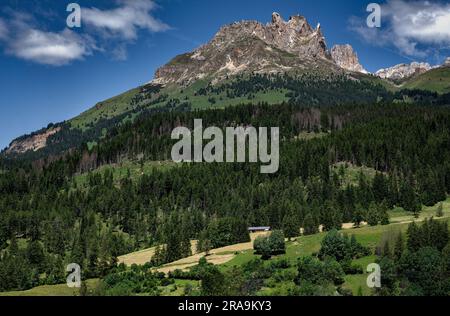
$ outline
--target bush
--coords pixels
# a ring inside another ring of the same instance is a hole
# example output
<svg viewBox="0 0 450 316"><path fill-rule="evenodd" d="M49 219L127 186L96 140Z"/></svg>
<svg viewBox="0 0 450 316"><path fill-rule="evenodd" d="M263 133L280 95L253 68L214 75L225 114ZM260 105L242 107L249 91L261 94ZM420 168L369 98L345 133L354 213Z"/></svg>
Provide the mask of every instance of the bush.
<svg viewBox="0 0 450 316"><path fill-rule="evenodd" d="M316 285L320 285L328 283L331 283L335 285L340 285L344 283L344 272L341 267L339 263L335 260L330 258L323 262L316 258L310 257L304 257L299 260L298 267L298 275L294 282L298 285L302 285L304 283L308 283Z"/></svg>
<svg viewBox="0 0 450 316"><path fill-rule="evenodd" d="M347 259L340 262L340 263L343 270L345 274L350 275L362 274L364 273L363 269L360 265L356 265L352 263L351 259Z"/></svg>
<svg viewBox="0 0 450 316"><path fill-rule="evenodd" d="M273 279L278 283L289 281L293 281L297 275L295 271L289 270L279 270L278 272L277 270L273 276Z"/></svg>
<svg viewBox="0 0 450 316"><path fill-rule="evenodd" d="M268 260L273 255L277 255L286 253L285 240L284 235L282 231L273 231L268 237L264 237L260 236L254 242L254 249L256 254L261 255L263 260Z"/></svg>
<svg viewBox="0 0 450 316"><path fill-rule="evenodd" d="M321 248L319 252L319 258L323 260L327 257L333 258L339 262L344 260L361 258L370 254L370 250L359 243L353 235L350 240L347 235L340 234L337 230L332 230L324 238L321 243Z"/></svg>
<svg viewBox="0 0 450 316"><path fill-rule="evenodd" d="M272 255L277 255L286 253L285 238L283 231L279 230L274 230L268 238L272 253Z"/></svg>
<svg viewBox="0 0 450 316"><path fill-rule="evenodd" d="M275 261L270 262L270 267L274 269L287 269L291 267L291 265L290 261L286 258L280 258L282 259L273 260Z"/></svg>
<svg viewBox="0 0 450 316"><path fill-rule="evenodd" d="M165 278L163 279L162 279L160 283L162 287L163 285L163 287L166 286L171 285L175 283L175 280L171 278Z"/></svg>
<svg viewBox="0 0 450 316"><path fill-rule="evenodd" d="M271 258L272 252L271 245L269 241L268 237L264 237L260 236L261 237L256 238L254 242L254 246L255 254L261 255L263 260L267 260Z"/></svg>

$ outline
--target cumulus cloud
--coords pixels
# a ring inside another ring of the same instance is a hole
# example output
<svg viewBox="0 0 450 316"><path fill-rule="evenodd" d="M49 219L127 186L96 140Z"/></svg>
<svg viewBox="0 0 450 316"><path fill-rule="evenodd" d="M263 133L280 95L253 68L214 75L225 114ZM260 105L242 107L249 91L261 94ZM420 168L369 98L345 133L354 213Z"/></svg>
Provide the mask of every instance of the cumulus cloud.
<svg viewBox="0 0 450 316"><path fill-rule="evenodd" d="M4 43L6 53L25 60L48 65L59 66L67 64L75 60L79 60L91 54L96 47L94 42L88 35L79 35L68 29L64 29L59 32L49 32L38 29L35 25L34 19L28 14L19 12L14 14L9 21L0 21L0 41ZM6 35L1 36L3 27L7 31ZM7 32L12 28L15 32Z"/></svg>
<svg viewBox="0 0 450 316"><path fill-rule="evenodd" d="M381 6L382 20L382 27L378 29L372 29L367 27L364 20L353 17L350 21L350 28L357 32L364 39L370 43L374 43L377 45L389 45L395 47L403 54L414 57L426 57L430 52L430 50L437 50L450 45L450 4L437 2L420 1L389 0L387 3Z"/></svg>
<svg viewBox="0 0 450 316"><path fill-rule="evenodd" d="M159 32L169 29L169 26L153 17L151 12L157 7L152 0L118 0L116 8L105 10L94 8L82 8L82 26L86 25L88 27L75 31L65 28L60 31L46 31L39 27L39 23L29 14L21 12L11 13L9 19L0 19L0 44L3 44L6 53L22 59L42 64L57 66L65 65L77 60L81 60L97 51L107 52L116 60L125 60L127 56L127 45L137 39L139 28L152 32Z"/></svg>
<svg viewBox="0 0 450 316"><path fill-rule="evenodd" d="M117 2L121 5L117 8L106 10L100 10L96 8L83 8L82 13L82 22L104 33L102 35L113 36L117 36L127 40L133 40L137 38L137 33L139 29L145 29L151 32L158 32L168 30L169 26L153 17L151 13L155 8L156 6L153 1L145 0L122 0Z"/></svg>
<svg viewBox="0 0 450 316"><path fill-rule="evenodd" d="M91 55L94 47L92 42L68 29L58 33L50 32L45 32L34 29L28 29L23 31L20 35L10 42L6 52L23 59L43 64L58 66L67 64L73 61L82 59L86 56Z"/></svg>

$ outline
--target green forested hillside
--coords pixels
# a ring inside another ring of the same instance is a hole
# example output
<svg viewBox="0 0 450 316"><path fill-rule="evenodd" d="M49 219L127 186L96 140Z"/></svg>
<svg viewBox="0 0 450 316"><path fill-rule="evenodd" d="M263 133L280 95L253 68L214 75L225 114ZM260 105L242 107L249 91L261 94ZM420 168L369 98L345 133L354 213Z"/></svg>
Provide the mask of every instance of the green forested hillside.
<svg viewBox="0 0 450 316"><path fill-rule="evenodd" d="M91 149L81 147L63 158L49 163L42 168L32 168L25 164L13 165L6 163L0 176L0 245L2 252L0 264L1 291L25 290L38 285L58 284L64 280L64 263L77 262L82 265L85 278L105 277L113 271L118 256L136 250L156 245L162 245L150 264L156 266L191 255L191 240L198 239L202 250L248 240L246 226L268 226L285 231L286 236L296 236L302 226L306 235L317 233L321 225L327 232L349 222L368 222L374 225L388 222L390 210L400 206L410 215L420 216L423 206L431 206L444 200L450 191L450 133L449 126L450 112L448 108L399 104L345 106L314 108L291 104L275 105L245 105L224 109L197 111L145 112L136 120L113 129ZM213 125L223 128L230 125L279 126L282 140L279 172L271 175L260 174L258 164L184 164L174 168L150 162L169 160L173 140L169 139L172 129L180 124L191 127L195 118L202 118L205 125ZM362 171L358 176L345 170L345 164ZM301 138L302 133L318 133L320 137ZM122 164L122 170L118 176L112 167Z"/></svg>
<svg viewBox="0 0 450 316"><path fill-rule="evenodd" d="M450 94L441 95L421 90L397 90L380 79L365 75L359 75L355 78L344 75L331 74L327 76L310 73L294 74L296 73L273 75L238 75L213 85L210 80L200 80L187 87L173 85L163 86L151 84L146 85L100 103L73 119L63 123L51 124L51 128L60 128L59 132L48 137L44 148L37 151L28 151L24 153L2 152L4 157L28 161L37 159L41 165L43 159L58 157L84 144L90 147L106 136L111 129L149 114L169 112L182 112L209 109L221 109L236 105L265 103L271 105L284 102L292 105L309 107L314 106L326 107L351 104L408 103L427 105L444 105L449 103ZM24 141L31 136L26 135L15 141ZM32 135L47 131L44 129Z"/></svg>

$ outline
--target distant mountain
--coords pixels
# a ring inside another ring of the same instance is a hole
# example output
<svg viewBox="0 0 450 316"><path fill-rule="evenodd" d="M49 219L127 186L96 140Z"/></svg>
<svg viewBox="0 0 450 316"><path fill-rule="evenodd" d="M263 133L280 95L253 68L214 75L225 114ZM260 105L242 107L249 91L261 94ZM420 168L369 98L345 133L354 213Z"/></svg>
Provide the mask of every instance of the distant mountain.
<svg viewBox="0 0 450 316"><path fill-rule="evenodd" d="M378 70L375 74L379 77L383 79L388 79L394 81L401 81L426 72L433 68L427 63L423 63L413 62L410 64L399 64L389 68L383 69Z"/></svg>
<svg viewBox="0 0 450 316"><path fill-rule="evenodd" d="M441 93L450 93L450 57L444 61L443 65L432 66L427 63L412 62L411 64L401 64L385 69L381 69L374 74L378 77L396 83L398 88L417 89Z"/></svg>
<svg viewBox="0 0 450 316"><path fill-rule="evenodd" d="M210 42L192 52L177 56L167 64L157 70L153 82L159 84L177 84L188 85L198 80L208 78L217 81L223 80L228 76L246 73L275 73L317 71L338 72L343 69L360 72L364 71L350 45L336 46L332 51L333 55L328 51L326 42L319 23L316 28L311 27L305 17L298 15L290 17L287 22L277 13L272 13L272 22L264 25L256 21L246 21L238 22L222 27Z"/></svg>
<svg viewBox="0 0 450 316"><path fill-rule="evenodd" d="M446 93L450 93L450 61L448 58L446 63L440 67L434 68L424 73L415 76L411 78L402 85L401 86L402 88L411 89L418 89L431 91L443 94Z"/></svg>

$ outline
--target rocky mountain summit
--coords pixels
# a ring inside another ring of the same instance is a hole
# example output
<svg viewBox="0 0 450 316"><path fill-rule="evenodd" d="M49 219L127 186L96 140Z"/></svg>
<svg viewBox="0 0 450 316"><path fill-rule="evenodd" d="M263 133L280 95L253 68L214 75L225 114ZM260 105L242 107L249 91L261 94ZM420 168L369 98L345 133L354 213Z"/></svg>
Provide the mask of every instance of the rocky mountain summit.
<svg viewBox="0 0 450 316"><path fill-rule="evenodd" d="M331 54L332 58L337 65L344 69L355 72L368 73L359 62L358 56L354 51L351 45L335 45L331 50Z"/></svg>
<svg viewBox="0 0 450 316"><path fill-rule="evenodd" d="M394 81L398 80L402 80L410 78L413 76L421 74L427 72L433 68L427 63L423 63L413 62L410 64L400 64L389 68L381 69L374 74L383 79L388 79Z"/></svg>
<svg viewBox="0 0 450 316"><path fill-rule="evenodd" d="M210 42L197 49L193 52L177 56L167 64L157 70L153 83L162 84L176 83L186 85L203 78L211 78L217 81L227 76L246 72L267 73L279 73L291 71L314 70L320 71L322 69L328 72L340 72L344 69L354 71L364 71L350 45L336 47L334 51L336 59L334 61L327 47L326 42L319 23L316 28L311 27L305 17L298 15L290 17L287 22L277 13L273 13L271 22L265 25L256 21L246 21L238 22L222 27Z"/></svg>
<svg viewBox="0 0 450 316"><path fill-rule="evenodd" d="M445 61L443 65L443 66L450 67L450 57L448 57Z"/></svg>

